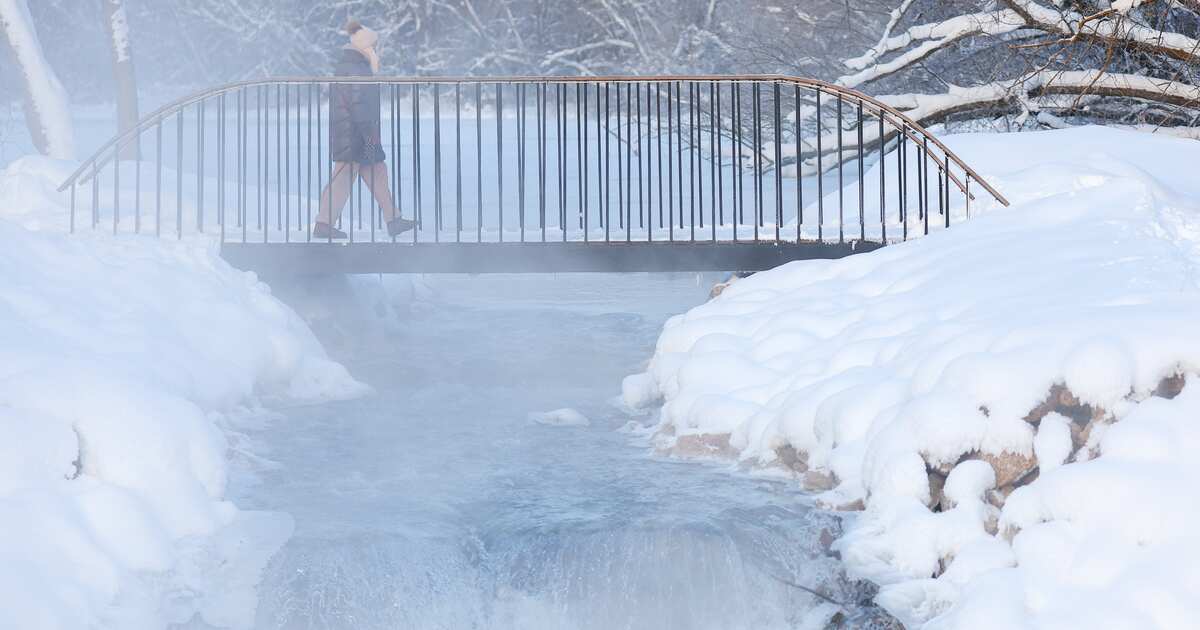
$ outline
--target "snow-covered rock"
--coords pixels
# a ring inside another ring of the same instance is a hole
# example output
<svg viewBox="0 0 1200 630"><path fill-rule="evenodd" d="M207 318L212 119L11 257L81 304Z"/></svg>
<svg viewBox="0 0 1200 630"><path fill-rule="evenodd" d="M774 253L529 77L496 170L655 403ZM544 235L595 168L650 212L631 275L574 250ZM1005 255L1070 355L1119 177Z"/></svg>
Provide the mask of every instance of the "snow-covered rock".
<svg viewBox="0 0 1200 630"><path fill-rule="evenodd" d="M658 432L678 440L691 436L726 436L731 453L752 465L780 465L781 452L807 464L803 478L838 484L819 498L823 505L866 505L837 545L853 574L881 584L879 601L911 628L1185 628L1200 616L1200 533L1188 525L1200 517L1200 503L1192 499L1200 480L1195 451L1200 432L1200 370L1200 338L1194 325L1200 304L1200 143L1095 127L1031 134L950 136L945 141L1013 202L1009 209L977 200L971 221L925 238L842 260L797 262L728 286L718 298L666 323L646 375L626 381L626 402L663 400Z"/></svg>
<svg viewBox="0 0 1200 630"><path fill-rule="evenodd" d="M315 401L360 395L365 388L330 359L301 319L252 276L223 264L211 243L89 233L67 236L58 230L35 231L47 216L55 226L65 213L55 189L64 164L37 158L17 161L0 176L0 422L0 628L161 628L196 617L226 627L244 627L253 622L253 586L264 563L291 532L287 515L242 512L225 499L227 440L218 424L223 412L266 398Z"/></svg>
<svg viewBox="0 0 1200 630"><path fill-rule="evenodd" d="M531 422L550 426L571 427L581 427L590 425L590 420L583 414L577 410L569 408L563 408L550 411L530 413L528 417Z"/></svg>

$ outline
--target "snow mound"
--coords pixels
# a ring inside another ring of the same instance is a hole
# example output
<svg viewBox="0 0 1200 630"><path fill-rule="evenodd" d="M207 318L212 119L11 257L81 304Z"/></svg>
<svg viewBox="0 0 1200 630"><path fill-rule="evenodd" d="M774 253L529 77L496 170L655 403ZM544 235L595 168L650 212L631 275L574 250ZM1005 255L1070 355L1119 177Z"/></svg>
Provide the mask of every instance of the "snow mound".
<svg viewBox="0 0 1200 630"><path fill-rule="evenodd" d="M590 426L590 420L583 414L575 409L567 408L563 408L546 412L530 413L528 417L531 422L550 426L571 427Z"/></svg>
<svg viewBox="0 0 1200 630"><path fill-rule="evenodd" d="M223 413L262 398L314 401L358 396L365 390L342 366L331 361L302 320L251 274L235 271L220 260L212 244L203 240L170 241L144 237L113 237L90 233L72 236L33 230L48 217L52 225L66 213L54 188L64 169L63 163L26 158L0 173L0 265L6 277L0 285L0 525L0 591L5 592L0 628L161 628L197 617L223 627L247 627L253 622L253 586L264 563L291 533L291 520L285 515L243 512L224 499L228 440L216 423Z"/></svg>
<svg viewBox="0 0 1200 630"><path fill-rule="evenodd" d="M852 572L883 585L878 600L909 627L952 628L1095 627L1182 628L1200 615L1200 534L1185 525L1200 517L1200 507L1191 497L1200 480L1195 453L1200 383L1200 345L1194 321L1200 305L1200 147L1196 142L1096 128L1028 134L950 136L945 142L1013 201L1005 210L979 199L973 207L981 215L948 231L846 260L797 262L739 281L710 302L667 322L646 374L626 380L625 399L632 404L662 400L659 434L724 445L734 456L754 465L779 465L802 474L825 505L866 506L838 545Z"/></svg>

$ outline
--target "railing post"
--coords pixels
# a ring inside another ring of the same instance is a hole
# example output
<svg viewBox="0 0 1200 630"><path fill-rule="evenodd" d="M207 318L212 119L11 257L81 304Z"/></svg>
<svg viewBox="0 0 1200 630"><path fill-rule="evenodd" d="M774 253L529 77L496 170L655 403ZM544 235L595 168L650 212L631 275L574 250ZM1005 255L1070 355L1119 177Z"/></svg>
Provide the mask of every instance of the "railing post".
<svg viewBox="0 0 1200 630"><path fill-rule="evenodd" d="M424 228L423 213L421 175L421 155L420 148L421 142L420 107L420 93L418 84L413 83L411 91L412 125L412 165L414 220L416 224L413 231L415 244L418 239L417 233ZM332 129L332 119L330 123Z"/></svg>
<svg viewBox="0 0 1200 630"><path fill-rule="evenodd" d="M176 183L176 231L177 239L182 239L183 217L182 205L183 197L183 166L184 150L183 146L184 134L184 117L182 108L178 113L176 118L177 138Z"/></svg>
<svg viewBox="0 0 1200 630"><path fill-rule="evenodd" d="M604 240L608 240L607 216L608 202L608 179L605 173L608 155L605 149L608 142L608 134L604 132L608 119L602 120L607 114L607 108L601 107L600 96L600 87L599 83L596 87L596 220L600 221L600 227L605 228Z"/></svg>
<svg viewBox="0 0 1200 630"><path fill-rule="evenodd" d="M287 158L283 146L283 142L286 135L284 131L284 118L287 112L283 107L283 84L276 84L275 116L276 134L276 157L275 161L276 175L274 188L276 193L276 229L285 233L285 239L287 233L284 225L285 205L283 181L283 165ZM350 228L353 229L353 216L351 216ZM268 117L270 112L268 107ZM268 155L270 150L268 146Z"/></svg>
<svg viewBox="0 0 1200 630"><path fill-rule="evenodd" d="M682 91L683 83L680 81L675 81L675 92L676 96L675 105L675 117L678 147L678 193L679 227L681 231L684 227L683 220L683 192L684 188L683 177L683 155L684 147L683 132L682 99L683 101Z"/></svg>
<svg viewBox="0 0 1200 630"><path fill-rule="evenodd" d="M817 168L816 174L817 180L818 210L817 241L823 243L824 211L824 188L823 145L822 101L821 97L822 91L819 86L816 90L816 110Z"/></svg>
<svg viewBox="0 0 1200 630"><path fill-rule="evenodd" d="M562 83L555 83L555 111L557 139L556 144L557 166L557 187L556 192L558 199L558 225L562 241L567 242L566 224L567 220L567 155L568 146L567 135L568 131L567 110L567 86Z"/></svg>
<svg viewBox="0 0 1200 630"><path fill-rule="evenodd" d="M576 130L577 184L577 222L579 229L583 230L585 223L587 190L586 189L586 171L585 166L586 144L586 126L583 121L586 104L586 84L575 83L576 107ZM584 241L587 242L587 234L584 230Z"/></svg>
<svg viewBox="0 0 1200 630"><path fill-rule="evenodd" d="M733 239L736 243L738 239L737 227L744 222L744 188L743 155L741 108L741 84L737 81L730 83L733 94L732 109L733 125L732 142L734 146L734 151L732 181L734 195L732 212L733 232Z"/></svg>
<svg viewBox="0 0 1200 630"><path fill-rule="evenodd" d="M435 242L440 242L440 234L443 228L442 182L441 131L440 83L433 83L432 88L434 127L434 188L435 212L434 223L435 227L434 238Z"/></svg>
<svg viewBox="0 0 1200 630"><path fill-rule="evenodd" d="M696 200L697 192L701 190L696 178L696 128L700 125L700 121L696 120L696 102L701 99L696 93L696 82L688 82L688 181L690 185L688 189L688 209L691 228L689 235L692 241L696 241ZM704 205L701 205L701 222L703 222Z"/></svg>
<svg viewBox="0 0 1200 630"><path fill-rule="evenodd" d="M718 187L717 181L720 168L720 157L716 147L717 127L716 109L717 103L716 97L717 91L717 85L715 81L709 81L709 140L710 162L710 221L712 241L718 241L717 226Z"/></svg>
<svg viewBox="0 0 1200 630"><path fill-rule="evenodd" d="M134 220L135 234L140 234L141 226L141 163L142 159L141 146L140 132L134 139L136 143L136 149L134 153L135 173Z"/></svg>
<svg viewBox="0 0 1200 630"><path fill-rule="evenodd" d="M313 155L313 107L315 88L315 83L308 83L306 93L306 135L307 139L306 154L306 165L304 171L307 185L304 190L305 204L305 214L304 229L306 242L311 242L312 220L312 202L314 189L313 184L313 172L319 165L314 162ZM315 193L320 194L319 186Z"/></svg>
<svg viewBox="0 0 1200 630"><path fill-rule="evenodd" d="M120 210L120 166L119 143L113 148L113 170L114 174L113 195L112 230L114 235L118 233L118 229Z"/></svg>
<svg viewBox="0 0 1200 630"><path fill-rule="evenodd" d="M582 187L580 193L580 211L581 219L580 226L583 231L584 242L590 242L590 170L587 165L587 161L590 157L588 151L588 140L589 128L587 121L589 99L588 94L588 83L582 83L582 96L577 89L577 131L582 137L582 141L577 144L578 158L578 165L581 176Z"/></svg>
<svg viewBox="0 0 1200 630"><path fill-rule="evenodd" d="M716 134L716 153L715 157L717 173L717 217L722 227L724 227L724 169L723 146L723 127L721 123L722 110L721 103L721 86L720 82L714 82L716 95L714 106L716 117L715 125L717 129Z"/></svg>
<svg viewBox="0 0 1200 630"><path fill-rule="evenodd" d="M796 238L798 245L802 240L803 212L804 208L803 199L803 169L802 136L802 104L800 87L797 83L794 87L794 100L795 104L794 119L794 130L797 206L796 204L797 226Z"/></svg>
<svg viewBox="0 0 1200 630"><path fill-rule="evenodd" d="M908 218L907 211L908 207L907 152L908 143L907 138L907 127L902 123L898 137L898 157L897 161L899 178L898 187L898 193L900 205L899 209L902 227L902 240L907 240L908 232Z"/></svg>
<svg viewBox="0 0 1200 630"><path fill-rule="evenodd" d="M634 85L626 83L625 88L625 243L634 240L634 139L631 135L634 130ZM639 177L642 173L642 168L638 166L637 173Z"/></svg>
<svg viewBox="0 0 1200 630"><path fill-rule="evenodd" d="M673 122L672 83L668 81L667 86L667 138L668 142L667 181L668 211L668 241L674 241L674 227L675 223L673 198L674 200L673 177L674 164L673 127Z"/></svg>
<svg viewBox="0 0 1200 630"><path fill-rule="evenodd" d="M658 158L655 162L657 169L658 207L658 228L663 230L663 209L664 205L663 201L662 150L662 141L661 82L655 82L655 127L656 131L655 136Z"/></svg>
<svg viewBox="0 0 1200 630"><path fill-rule="evenodd" d="M603 153L604 193L603 197L604 211L603 223L605 230L605 242L610 241L611 227L611 216L610 212L611 200L611 176L610 172L611 162L611 135L610 82L604 82L604 134Z"/></svg>
<svg viewBox="0 0 1200 630"><path fill-rule="evenodd" d="M773 85L774 133L774 168L776 212L775 221L775 241L779 242L781 238L781 225L783 221L783 210L782 153L782 119L780 101L780 86L777 80Z"/></svg>
<svg viewBox="0 0 1200 630"><path fill-rule="evenodd" d="M865 240L865 213L864 152L864 105L862 100L858 100L857 119L858 153L857 157L858 163L858 187L859 209L860 240Z"/></svg>
<svg viewBox="0 0 1200 630"><path fill-rule="evenodd" d="M239 225L241 229L241 242L245 244L247 240L248 224L248 171L249 117L248 106L249 94L245 88L239 90L239 134L240 142L239 199Z"/></svg>
<svg viewBox="0 0 1200 630"><path fill-rule="evenodd" d="M924 227L924 232L927 236L929 232L929 219L930 209L928 197L929 187L928 179L929 169L929 162L928 137L923 140L921 164L923 164L921 198Z"/></svg>
<svg viewBox="0 0 1200 630"><path fill-rule="evenodd" d="M844 118L843 109L845 102L843 96L839 94L836 99L837 109L837 154L836 158L838 173L838 213L839 217L838 238L839 244L844 243L844 219L845 201L844 170L845 156L843 132L844 126Z"/></svg>
<svg viewBox="0 0 1200 630"><path fill-rule="evenodd" d="M218 98L219 107L217 125L218 138L216 145L217 152L218 202L218 220L220 243L225 241L225 191L226 137L226 100L224 92Z"/></svg>
<svg viewBox="0 0 1200 630"><path fill-rule="evenodd" d="M754 171L753 184L754 216L753 220L754 228L754 240L758 241L760 237L760 229L763 225L763 194L762 133L761 98L761 85L756 81L752 81L751 88L753 103L751 110L752 116L752 136L754 151L753 167Z"/></svg>
<svg viewBox="0 0 1200 630"><path fill-rule="evenodd" d="M880 176L879 189L880 187L879 207L881 226L881 242L887 244L886 213L886 146L885 127L883 115L883 110L878 111L879 119L879 137L880 141L878 170Z"/></svg>
<svg viewBox="0 0 1200 630"><path fill-rule="evenodd" d="M624 171L624 160L622 155L624 135L622 128L621 111L622 104L621 91L621 84L618 83L615 90L616 130L617 139L616 139L618 198L617 208L618 228L622 230L625 226L623 207L624 209L625 183L622 175Z"/></svg>
<svg viewBox="0 0 1200 630"><path fill-rule="evenodd" d="M477 200L477 242L483 242L483 224L484 220L483 205L483 179L482 122L482 83L475 84L476 136L477 178L476 184Z"/></svg>
<svg viewBox="0 0 1200 630"><path fill-rule="evenodd" d="M391 169L392 177L391 202L398 218L402 216L401 206L402 194L401 174L399 149L400 143L400 133L398 91L399 87L393 83L390 87L390 102L389 106L391 118L390 129L391 158L392 162ZM397 237L391 235L391 241L396 243ZM320 107L318 101L318 124L319 122Z"/></svg>
<svg viewBox="0 0 1200 630"><path fill-rule="evenodd" d="M277 118L282 124L279 131L283 139L283 151L279 156L278 161L283 164L284 176L282 182L276 182L283 202L283 234L284 242L290 242L290 233L292 221L291 210L291 156L293 152L291 142L291 87L287 85L280 85L283 95L282 109Z"/></svg>
<svg viewBox="0 0 1200 630"><path fill-rule="evenodd" d="M455 143L456 157L455 161L456 181L456 218L455 241L461 242L463 211L462 197L463 193L462 174L462 133L461 110L461 83L455 82L454 87L455 119Z"/></svg>

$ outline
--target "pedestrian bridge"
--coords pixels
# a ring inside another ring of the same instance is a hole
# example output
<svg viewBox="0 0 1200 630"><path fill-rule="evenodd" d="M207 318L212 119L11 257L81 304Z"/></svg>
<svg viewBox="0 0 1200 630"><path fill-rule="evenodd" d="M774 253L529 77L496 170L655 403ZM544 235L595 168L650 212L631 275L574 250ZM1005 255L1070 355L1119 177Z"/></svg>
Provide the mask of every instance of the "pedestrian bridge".
<svg viewBox="0 0 1200 630"><path fill-rule="evenodd" d="M219 240L222 256L234 266L267 274L763 270L792 260L842 257L951 227L984 206L1007 205L1005 198L936 138L902 112L862 93L820 81L784 76L661 76L657 77L325 78L275 78L235 83L207 90L162 107L107 143L77 169L59 190L70 195L70 229ZM371 193L378 183L358 180L336 225L348 238L315 238L313 224L332 176L328 95L334 86L368 87L379 92L381 145L386 153L387 191L381 200ZM382 204L389 202L418 227L395 238L387 236Z"/></svg>

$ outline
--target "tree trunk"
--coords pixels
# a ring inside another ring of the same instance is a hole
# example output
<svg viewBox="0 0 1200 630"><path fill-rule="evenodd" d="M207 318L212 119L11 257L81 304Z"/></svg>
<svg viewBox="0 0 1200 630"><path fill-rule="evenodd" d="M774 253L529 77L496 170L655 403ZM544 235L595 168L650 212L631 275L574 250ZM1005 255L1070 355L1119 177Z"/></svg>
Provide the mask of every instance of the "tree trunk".
<svg viewBox="0 0 1200 630"><path fill-rule="evenodd" d="M74 159L74 138L67 94L44 55L25 0L0 0L0 30L4 35L4 39L22 73L24 92L22 101L27 125L32 139L39 152L60 159Z"/></svg>
<svg viewBox="0 0 1200 630"><path fill-rule="evenodd" d="M114 82L116 91L118 126L118 132L122 133L135 127L139 120L137 85L132 57L127 16L123 0L102 0L104 19L111 46ZM135 142L125 146L121 151L121 159L139 159L139 144Z"/></svg>

